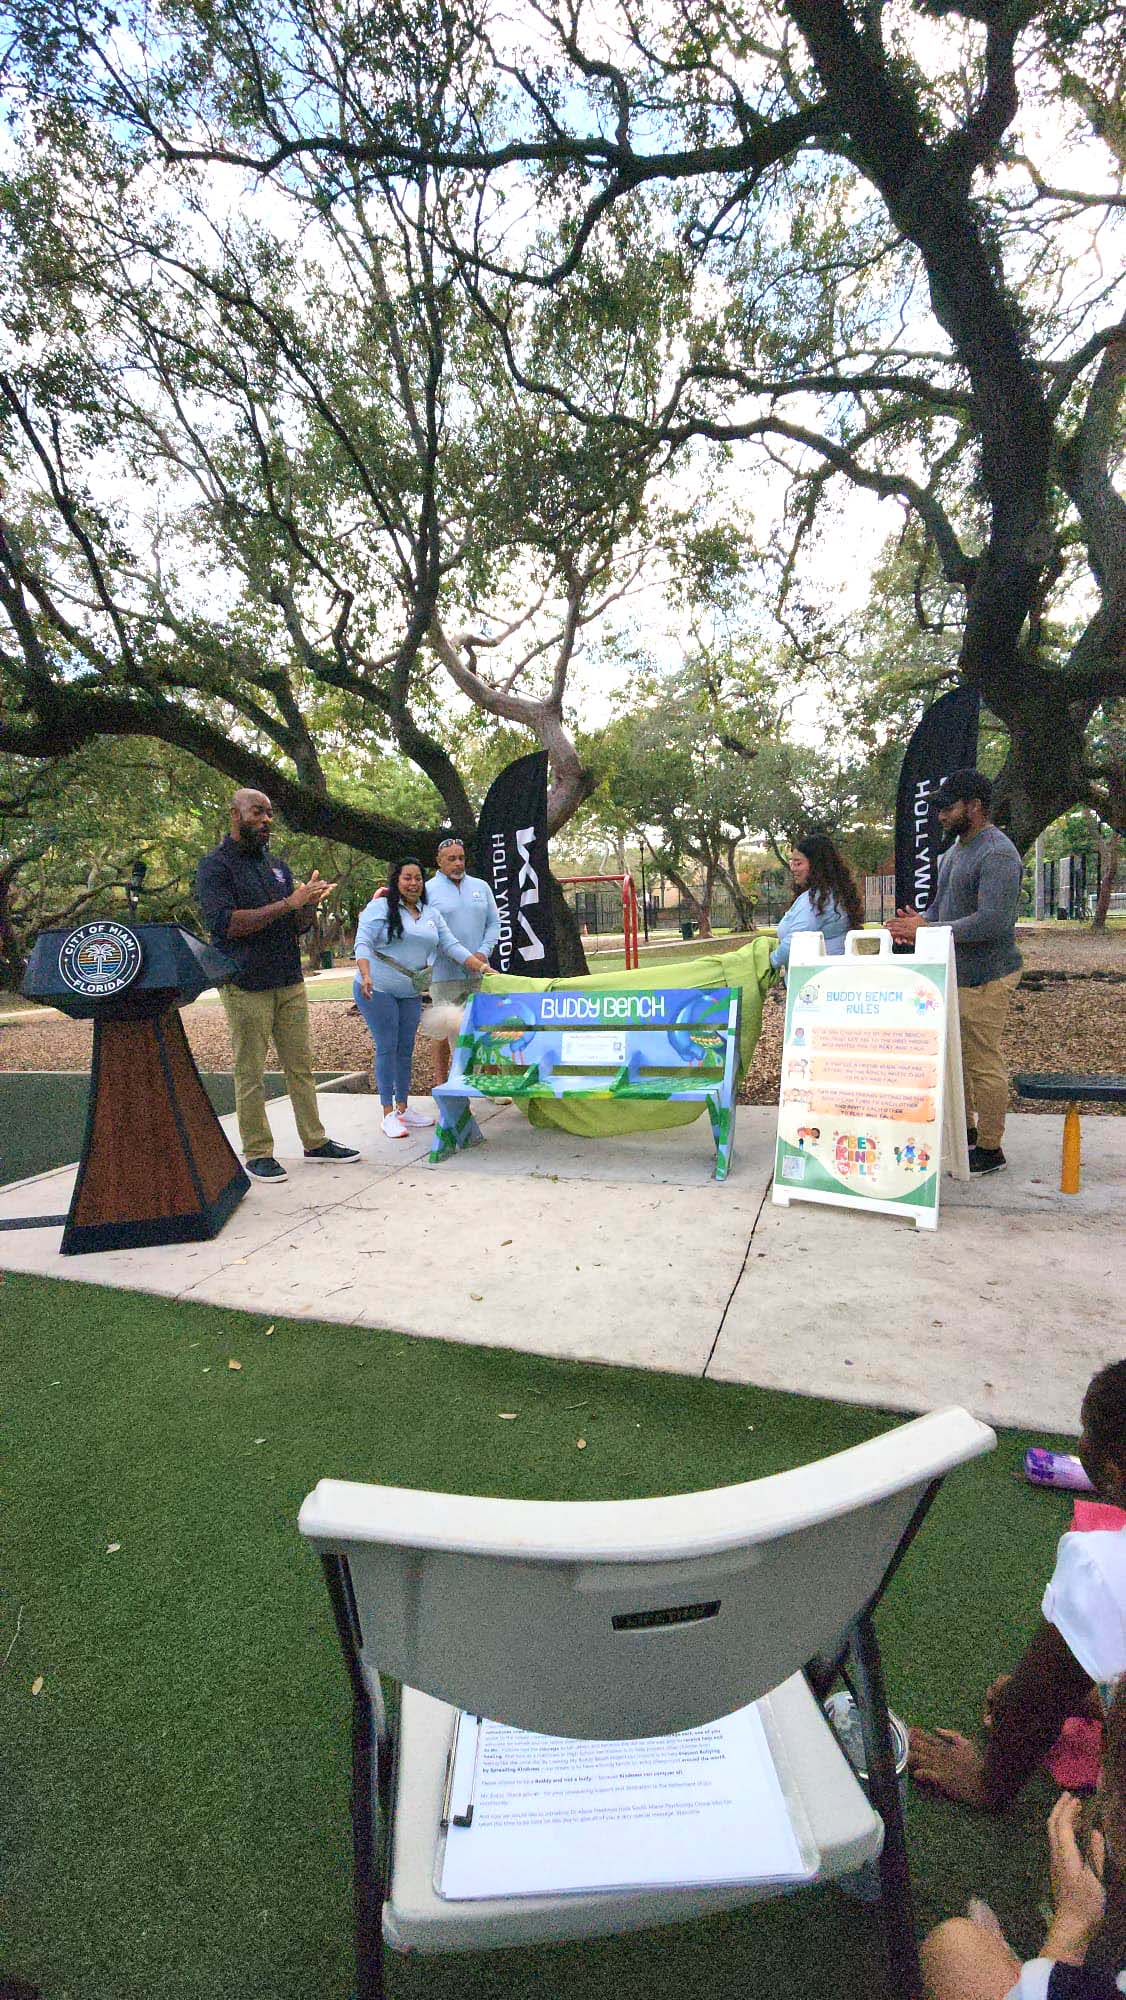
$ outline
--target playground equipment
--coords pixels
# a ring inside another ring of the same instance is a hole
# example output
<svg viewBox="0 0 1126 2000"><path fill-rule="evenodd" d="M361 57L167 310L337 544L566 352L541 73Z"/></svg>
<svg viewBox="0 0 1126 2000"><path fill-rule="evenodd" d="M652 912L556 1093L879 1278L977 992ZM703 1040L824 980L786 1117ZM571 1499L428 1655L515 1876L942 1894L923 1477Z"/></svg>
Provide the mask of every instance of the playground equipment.
<svg viewBox="0 0 1126 2000"><path fill-rule="evenodd" d="M627 971L637 969L639 965L638 910L636 890L631 873L561 876L556 878L561 886L593 885L599 883L616 883L621 887L623 928L625 947L625 967Z"/></svg>

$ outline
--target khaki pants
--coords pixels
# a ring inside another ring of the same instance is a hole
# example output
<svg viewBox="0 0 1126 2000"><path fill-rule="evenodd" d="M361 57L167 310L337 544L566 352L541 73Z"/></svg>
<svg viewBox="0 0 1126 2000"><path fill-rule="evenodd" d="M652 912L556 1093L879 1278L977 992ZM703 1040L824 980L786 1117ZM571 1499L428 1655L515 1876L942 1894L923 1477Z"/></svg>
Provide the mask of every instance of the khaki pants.
<svg viewBox="0 0 1126 2000"><path fill-rule="evenodd" d="M293 1106L299 1135L306 1152L324 1144L326 1136L319 1117L310 1055L308 1005L305 984L250 992L229 984L219 989L229 1025L234 1053L236 1107L242 1148L247 1159L265 1158L273 1155L273 1140L266 1113L264 1078L269 1044L272 1038Z"/></svg>
<svg viewBox="0 0 1126 2000"><path fill-rule="evenodd" d="M976 987L959 987L958 993L965 1106L967 1126L977 1125L978 1145L991 1150L1001 1147L1008 1101L1008 1073L1001 1054L1001 1044L1012 996L1021 976L1018 971Z"/></svg>

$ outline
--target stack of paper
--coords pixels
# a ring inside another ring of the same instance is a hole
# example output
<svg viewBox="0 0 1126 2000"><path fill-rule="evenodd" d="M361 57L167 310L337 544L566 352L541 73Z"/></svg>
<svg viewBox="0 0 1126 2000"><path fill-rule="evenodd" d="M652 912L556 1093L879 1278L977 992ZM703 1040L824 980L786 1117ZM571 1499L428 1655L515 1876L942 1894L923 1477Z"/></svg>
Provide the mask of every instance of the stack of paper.
<svg viewBox="0 0 1126 2000"><path fill-rule="evenodd" d="M448 1899L761 1881L797 1882L809 1879L756 1704L711 1724L670 1736L621 1741L583 1741L524 1732L462 1713L456 1728L448 1790L448 1827L438 1889Z"/></svg>

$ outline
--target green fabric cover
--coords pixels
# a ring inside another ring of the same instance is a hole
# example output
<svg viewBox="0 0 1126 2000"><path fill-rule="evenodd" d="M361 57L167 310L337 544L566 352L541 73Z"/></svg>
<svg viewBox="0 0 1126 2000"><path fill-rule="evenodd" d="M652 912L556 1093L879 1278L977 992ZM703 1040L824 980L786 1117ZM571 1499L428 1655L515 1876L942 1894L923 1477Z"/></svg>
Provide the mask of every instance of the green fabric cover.
<svg viewBox="0 0 1126 2000"><path fill-rule="evenodd" d="M617 991L703 988L728 986L741 988L742 998L738 1076L740 1081L752 1059L761 1030L763 1001L776 976L768 961L774 938L761 936L735 952L672 962L665 972L651 965L640 970L597 973L574 978L540 980L501 974L487 974L482 984L489 993L562 991L572 989ZM557 1101L537 1099L516 1106L534 1127L551 1127L581 1136L604 1137L687 1124L706 1112L706 1104L577 1097Z"/></svg>

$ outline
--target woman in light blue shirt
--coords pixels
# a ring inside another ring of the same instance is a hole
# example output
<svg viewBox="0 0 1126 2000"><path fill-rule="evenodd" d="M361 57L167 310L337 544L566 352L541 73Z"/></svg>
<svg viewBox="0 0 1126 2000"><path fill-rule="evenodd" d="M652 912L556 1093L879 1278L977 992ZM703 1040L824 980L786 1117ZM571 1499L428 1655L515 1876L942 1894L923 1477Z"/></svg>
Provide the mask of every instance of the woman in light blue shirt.
<svg viewBox="0 0 1126 2000"><path fill-rule="evenodd" d="M468 950L453 935L440 913L426 909L427 898L422 867L415 858L405 858L391 866L385 895L373 898L360 915L356 936L357 971L353 996L375 1044L376 1081L383 1109L382 1132L389 1138L407 1138L410 1128L432 1125L433 1117L410 1109L408 1102L414 1045L428 973L440 950L473 973L488 971L488 959Z"/></svg>
<svg viewBox="0 0 1126 2000"><path fill-rule="evenodd" d="M813 832L797 842L788 860L796 896L778 924L778 943L769 961L776 970L788 965L792 938L800 932L822 932L828 955L842 955L847 932L864 928L863 899L847 865L827 835Z"/></svg>

